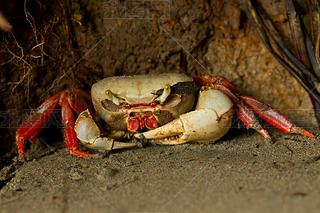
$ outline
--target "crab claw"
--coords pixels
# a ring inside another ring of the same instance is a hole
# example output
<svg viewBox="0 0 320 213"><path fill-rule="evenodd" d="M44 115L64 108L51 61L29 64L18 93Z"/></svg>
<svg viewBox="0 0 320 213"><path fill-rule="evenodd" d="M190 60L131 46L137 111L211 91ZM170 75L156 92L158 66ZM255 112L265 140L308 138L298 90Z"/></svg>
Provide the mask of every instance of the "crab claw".
<svg viewBox="0 0 320 213"><path fill-rule="evenodd" d="M86 110L81 113L80 114L75 124L75 130L77 134L77 138L86 146L90 148L101 149L109 150L118 149L137 147L137 143L132 143L118 142L113 139L105 137L101 137L101 132L98 126L93 119L89 111L90 110Z"/></svg>
<svg viewBox="0 0 320 213"><path fill-rule="evenodd" d="M134 136L137 138L142 138L151 139L151 142L166 144L179 144L192 141L202 142L215 141L219 139L227 133L231 126L233 110L233 105L230 99L220 91L212 89L200 91L198 102L195 111L180 115L180 117L165 125L150 131L143 133L139 133Z"/></svg>

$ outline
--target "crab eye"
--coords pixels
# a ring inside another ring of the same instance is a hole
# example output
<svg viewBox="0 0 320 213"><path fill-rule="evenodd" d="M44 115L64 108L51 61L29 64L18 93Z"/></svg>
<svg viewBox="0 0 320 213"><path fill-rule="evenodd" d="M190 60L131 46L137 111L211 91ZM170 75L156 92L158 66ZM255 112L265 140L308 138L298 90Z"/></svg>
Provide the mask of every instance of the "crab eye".
<svg viewBox="0 0 320 213"><path fill-rule="evenodd" d="M112 92L110 90L106 90L105 93L106 97L109 99L113 98L112 97Z"/></svg>
<svg viewBox="0 0 320 213"><path fill-rule="evenodd" d="M121 101L121 100L112 93L111 90L106 90L105 93L106 97L108 100L113 102L114 104L119 105L120 105Z"/></svg>
<svg viewBox="0 0 320 213"><path fill-rule="evenodd" d="M160 103L164 103L167 98L171 93L171 86L168 84L167 83L163 90L163 92L159 98Z"/></svg>

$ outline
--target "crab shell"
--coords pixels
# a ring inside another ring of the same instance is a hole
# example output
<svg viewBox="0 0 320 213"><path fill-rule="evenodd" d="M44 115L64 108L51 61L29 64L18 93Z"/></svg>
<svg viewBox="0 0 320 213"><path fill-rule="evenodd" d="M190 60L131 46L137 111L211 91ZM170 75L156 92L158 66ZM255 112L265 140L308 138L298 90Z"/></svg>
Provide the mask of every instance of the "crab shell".
<svg viewBox="0 0 320 213"><path fill-rule="evenodd" d="M128 131L128 121L130 117L146 115L152 115L156 120L159 127L173 120L183 114L191 110L194 106L196 94L192 93L186 94L171 94L164 103L160 104L152 105L157 97L156 92L157 91L164 88L168 84L172 86L178 82L193 81L193 79L183 74L174 74L153 75L120 76L106 78L94 84L91 91L93 104L98 116L104 121L107 130L122 131ZM123 100L132 107L128 108L121 105L119 106L106 99L105 91L110 90L117 97Z"/></svg>

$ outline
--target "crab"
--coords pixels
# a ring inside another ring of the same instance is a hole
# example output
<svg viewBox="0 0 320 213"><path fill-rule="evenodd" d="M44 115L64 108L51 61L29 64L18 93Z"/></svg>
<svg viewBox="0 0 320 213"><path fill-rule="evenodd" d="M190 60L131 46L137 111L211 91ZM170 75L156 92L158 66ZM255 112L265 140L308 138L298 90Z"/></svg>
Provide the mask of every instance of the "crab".
<svg viewBox="0 0 320 213"><path fill-rule="evenodd" d="M55 110L61 105L62 122L64 127L65 147L69 150L70 154L82 157L91 157L91 154L79 150L79 141L88 147L98 149L110 150L137 147L141 141L171 145L189 142L205 142L218 140L228 132L231 126L233 113L249 128L255 129L266 138L270 138L269 134L259 123L255 114L272 125L286 133L296 133L314 138L313 134L295 125L284 115L267 105L253 98L240 95L234 85L222 77L215 77L207 74L192 78L183 74L170 74L124 76L110 77L100 80L92 86L91 92L74 89L67 89L51 97L37 108L35 113L27 118L21 125L16 133L16 142L19 155L25 159L24 144L26 140L36 143L36 137L51 119ZM75 114L79 115L77 120Z"/></svg>

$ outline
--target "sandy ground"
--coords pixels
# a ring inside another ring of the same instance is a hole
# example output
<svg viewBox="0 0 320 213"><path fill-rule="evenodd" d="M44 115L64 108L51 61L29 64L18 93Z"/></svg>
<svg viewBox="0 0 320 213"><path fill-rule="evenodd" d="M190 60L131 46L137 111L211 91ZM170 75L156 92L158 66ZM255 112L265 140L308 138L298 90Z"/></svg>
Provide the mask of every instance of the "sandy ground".
<svg viewBox="0 0 320 213"><path fill-rule="evenodd" d="M19 212L309 212L319 212L320 204L320 161L315 159L320 155L319 139L308 139L302 136L292 135L286 135L275 130L271 130L274 140L272 144L262 139L261 135L252 131L237 131L233 130L219 142L203 144L195 143L173 146L152 145L142 148L99 154L90 159L83 159L69 155L61 143L53 144L48 147L44 145L38 147L35 152L31 148L27 153L31 161L25 165L16 159L3 158L1 162L2 168L0 176L1 183L0 198L0 212L6 213Z"/></svg>

